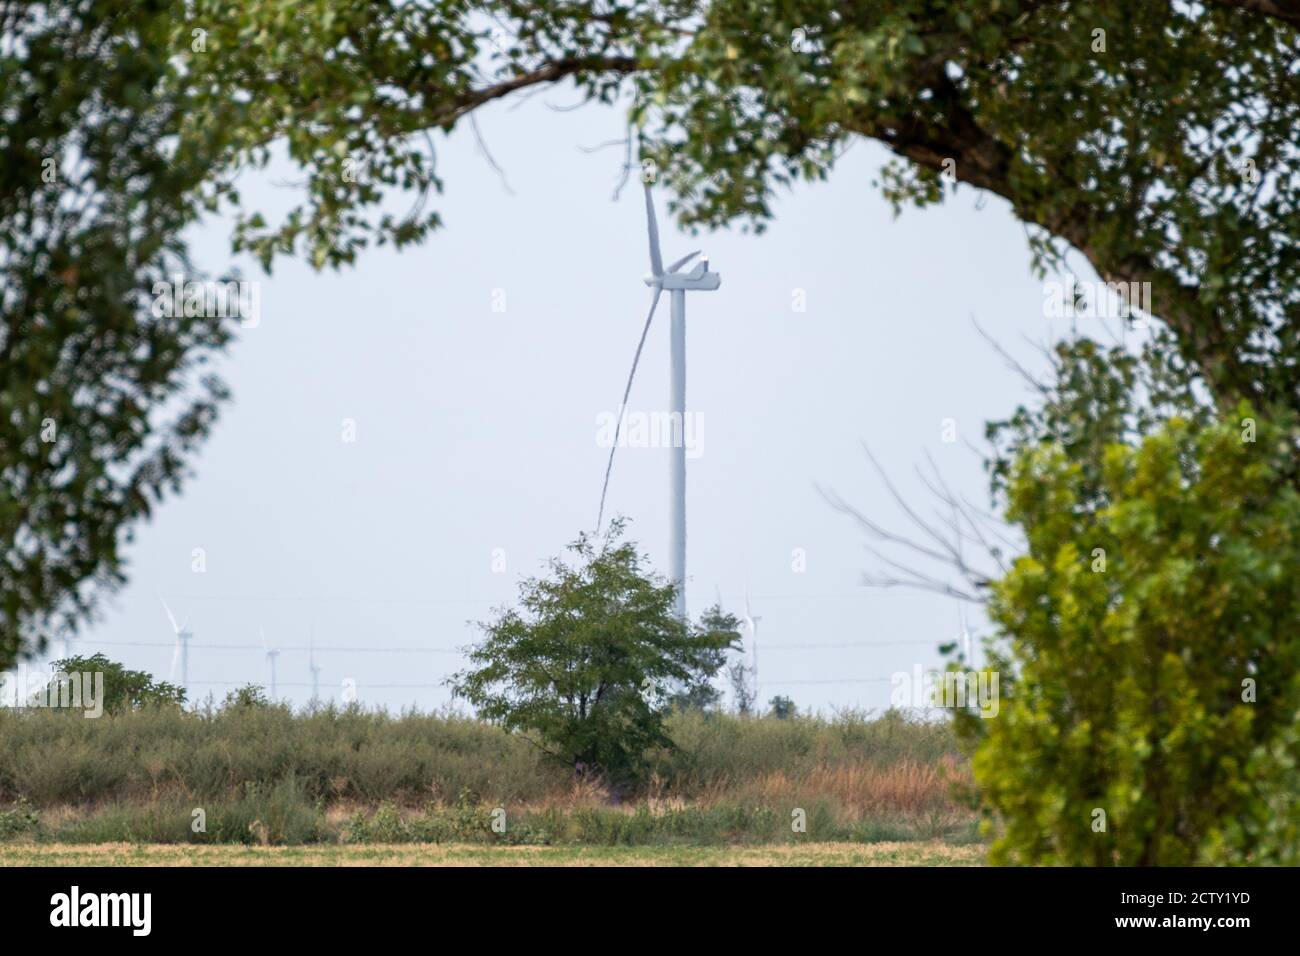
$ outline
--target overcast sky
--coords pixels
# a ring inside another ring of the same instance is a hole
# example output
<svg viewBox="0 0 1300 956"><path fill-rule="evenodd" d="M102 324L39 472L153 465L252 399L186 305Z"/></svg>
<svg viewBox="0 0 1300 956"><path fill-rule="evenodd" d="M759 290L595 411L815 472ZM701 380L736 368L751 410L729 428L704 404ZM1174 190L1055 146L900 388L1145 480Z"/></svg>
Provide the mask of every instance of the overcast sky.
<svg viewBox="0 0 1300 956"><path fill-rule="evenodd" d="M638 181L611 202L622 153L579 150L622 134L614 109L549 110L574 98L559 92L482 114L479 124L514 193L509 193L464 128L438 146L446 194L434 200L447 225L418 249L370 251L347 273L317 275L298 261L281 261L270 278L245 262L245 275L261 280L261 324L242 332L221 369L235 392L184 493L161 507L129 548L130 582L76 646L167 676L173 639L159 595L192 627L191 698L270 678L258 630L275 646L317 645L322 696L337 698L347 678L367 704L432 708L450 700L442 680L460 664L454 650L475 638L472 626L595 519L606 453L598 442L598 416L616 410L647 304L645 221ZM935 595L863 588L862 573L876 567L854 523L828 506L816 486L830 487L874 515L894 523L898 513L862 455L866 441L908 497L930 505L914 469L929 451L954 486L982 504L988 496L979 458L963 444L943 442L943 421L953 418L959 439L981 442L984 420L1003 416L1028 394L972 325L972 317L1033 367L1041 365L1022 335L1041 341L1062 330L1043 316L1043 286L1029 272L1024 230L997 198L982 204L967 186L944 206L895 218L871 183L886 153L860 141L825 182L780 195L769 232L757 237L736 230L692 238L669 224L659 195L666 260L702 245L723 280L719 291L688 295L688 407L702 422L700 454L688 462L688 607L693 615L718 598L739 612L747 588L758 625L762 700L780 692L813 709L887 706L892 673L940 663L937 647L958 632L958 604ZM668 451L624 447L616 460L609 501L661 571L667 569ZM662 303L629 404L632 410L662 411L668 403L668 308ZM215 274L230 264L228 222L211 222L191 236L196 262ZM307 653L285 648L278 659L279 696L303 702L310 695ZM248 204L282 210L290 193L284 170L242 182ZM206 571L193 571L195 548L204 549ZM355 422L355 442L344 441L345 418Z"/></svg>

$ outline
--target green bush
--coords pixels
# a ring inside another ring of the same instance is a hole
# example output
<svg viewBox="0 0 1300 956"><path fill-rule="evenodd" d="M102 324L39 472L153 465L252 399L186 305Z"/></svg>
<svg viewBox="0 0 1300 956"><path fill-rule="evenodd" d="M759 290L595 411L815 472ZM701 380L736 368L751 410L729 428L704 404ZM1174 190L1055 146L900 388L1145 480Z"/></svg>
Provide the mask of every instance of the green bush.
<svg viewBox="0 0 1300 956"><path fill-rule="evenodd" d="M107 658L101 652L88 657L75 656L54 661L51 665L56 677L52 689L44 693L53 695L54 700L73 699L68 675L103 675L103 708L114 711L146 707L178 707L185 702L185 692L183 688L165 681L158 681L148 672L131 670ZM81 708L65 708L62 712L81 717Z"/></svg>
<svg viewBox="0 0 1300 956"><path fill-rule="evenodd" d="M1294 805L1294 778L1286 791L1273 769L1281 756L1294 761L1300 647L1300 500L1293 477L1296 435L1282 424L1233 422L1197 429L1176 419L1140 442L1108 446L1099 476L1090 476L1052 444L1026 450L1016 465L1009 486L1010 517L1025 529L1029 550L994 587L991 615L1008 642L999 660L1004 698L995 720L963 719L963 728L982 738L973 761L974 773L995 818L991 862L1146 865L1236 861L1283 851L1252 845L1267 834L1279 803ZM1295 854L1295 817L1290 828L1272 834Z"/></svg>
<svg viewBox="0 0 1300 956"><path fill-rule="evenodd" d="M217 801L188 801L175 796L157 800L118 801L59 815L55 823L42 828L41 838L54 842L83 843L123 842L162 843L226 843L292 845L334 840L322 803L310 801L297 781L285 780L274 786L246 785L242 793ZM203 810L203 831L194 832L195 809Z"/></svg>
<svg viewBox="0 0 1300 956"><path fill-rule="evenodd" d="M84 721L46 710L0 710L0 802L24 796L35 806L80 805L182 794L187 800L212 801L243 797L247 785L273 786L292 778L310 800L350 800L375 803L389 799L408 804L454 799L464 789L491 795L494 800L518 801L538 797L564 782L564 771L543 764L539 753L526 740L479 721L457 716L410 714L398 716L352 708L325 708L297 714L282 705L184 713L178 709L143 709Z"/></svg>
<svg viewBox="0 0 1300 956"><path fill-rule="evenodd" d="M39 830L39 817L25 801L20 801L8 809L0 809L0 840L4 840L34 835Z"/></svg>

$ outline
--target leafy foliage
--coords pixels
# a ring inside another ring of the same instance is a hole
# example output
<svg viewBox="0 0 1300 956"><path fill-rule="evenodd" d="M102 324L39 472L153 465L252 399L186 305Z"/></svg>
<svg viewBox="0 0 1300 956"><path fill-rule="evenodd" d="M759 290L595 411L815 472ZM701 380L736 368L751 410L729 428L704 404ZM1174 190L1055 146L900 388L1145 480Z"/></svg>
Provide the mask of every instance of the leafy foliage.
<svg viewBox="0 0 1300 956"><path fill-rule="evenodd" d="M783 695L778 695L773 697L769 701L769 706L772 716L780 720L785 720L793 718L798 714L797 704L790 698Z"/></svg>
<svg viewBox="0 0 1300 956"><path fill-rule="evenodd" d="M989 665L1001 671L1004 697L997 720L961 715L962 729L981 740L973 762L976 778L997 818L994 862L1146 865L1185 864L1252 853L1242 835L1271 825L1277 780L1264 771L1271 753L1291 739L1300 698L1300 583L1293 572L1300 558L1300 498L1294 478L1297 431L1293 419L1258 420L1244 404L1233 420L1198 428L1177 417L1141 440L1108 444L1097 472L1050 442L1024 449L1008 477L1009 517L1024 528L1029 550L994 587L991 615L1006 641Z"/></svg>
<svg viewBox="0 0 1300 956"><path fill-rule="evenodd" d="M265 689L260 685L250 683L241 686L227 693L222 704L222 709L235 709L264 708L270 706L271 702L267 696Z"/></svg>
<svg viewBox="0 0 1300 956"><path fill-rule="evenodd" d="M723 692L714 682L725 675L727 668L728 649L736 646L741 640L739 629L739 620L735 615L722 611L719 605L707 609L702 615L699 624L699 629L706 633L729 636L727 647L705 651L697 671L689 681L680 682L677 688L668 695L668 704L679 709L708 712L717 710L722 705Z"/></svg>
<svg viewBox="0 0 1300 956"><path fill-rule="evenodd" d="M191 274L180 235L197 213L197 189L209 174L215 143L191 134L185 151L176 149L187 108L184 94L166 80L175 77L173 3L97 1L0 5L0 152L0 457L0 668L8 667L22 651L38 651L53 633L75 631L93 609L98 595L122 582L122 544L163 494L180 489L186 458L209 431L226 392L220 381L198 369L229 340L227 319L156 315L150 306L150 291L178 271Z"/></svg>
<svg viewBox="0 0 1300 956"><path fill-rule="evenodd" d="M24 837L38 830L40 825L39 817L26 801L20 799L15 806L7 809L0 810L0 841L6 840L16 837Z"/></svg>
<svg viewBox="0 0 1300 956"><path fill-rule="evenodd" d="M104 674L104 711L120 711L152 706L170 706L184 704L186 695L183 688L165 681L157 681L148 672L131 670L97 653L88 657L75 656L53 662L55 674ZM64 692L63 697L71 696Z"/></svg>
<svg viewBox="0 0 1300 956"><path fill-rule="evenodd" d="M754 682L754 669L742 658L737 658L726 666L726 676L731 687L735 704L735 709L738 714L747 716L752 713L756 698L756 688Z"/></svg>
<svg viewBox="0 0 1300 956"><path fill-rule="evenodd" d="M1151 282L1153 307L1170 331L1169 343L1207 385L1223 411L1242 398L1262 404L1295 398L1300 300L1300 151L1293 135L1300 121L1295 82L1300 16L1290 5L1218 0L1199 5L1098 0L1044 4L1023 0L875 0L846 7L826 0L713 0L707 3L567 2L539 5L512 0L373 3L203 0L192 5L192 20L209 30L207 52L186 54L181 82L202 104L196 129L233 129L229 167L267 161L270 145L282 140L306 174L306 197L276 225L244 209L237 239L264 259L303 250L317 267L346 265L368 244L415 242L440 222L424 198L441 187L431 133L448 132L482 106L539 86L568 80L588 102L626 102L640 153L679 197L675 207L686 224L714 227L738 221L762 228L776 191L798 179L821 180L854 137L877 139L899 156L880 183L895 205L938 203L961 182L1002 197L1033 232L1030 243L1039 267L1058 262L1066 245L1081 251L1107 282ZM405 218L380 212L386 191L415 191L416 204ZM222 196L238 199L224 178Z"/></svg>
<svg viewBox="0 0 1300 956"><path fill-rule="evenodd" d="M1138 353L1118 345L1106 349L1090 338L1082 337L1060 341L1048 355L1053 367L1046 382L1030 378L1040 399L1038 406L1019 406L1009 418L986 424L986 436L994 450L986 464L994 497L1006 495L1013 468L1020 456L1043 443L1054 444L1080 468L1079 485L1081 500L1095 506L1102 492L1102 473L1106 448L1115 443L1133 443L1175 417L1203 425L1214 420L1213 408L1197 390L1193 378L1185 366L1169 361L1169 352L1150 342Z"/></svg>
<svg viewBox="0 0 1300 956"><path fill-rule="evenodd" d="M633 774L649 748L672 746L664 728L664 715L674 692L695 693L720 668L726 650L737 643L736 620L715 610L694 627L678 619L672 611L676 587L643 571L644 558L632 543L620 540L625 524L616 519L600 540L584 534L568 547L576 560L552 559L549 577L528 579L521 584L519 609L505 609L497 620L483 624L485 639L468 654L474 667L452 677L454 692L474 705L480 716L535 737L538 746L582 774L599 771L616 778Z"/></svg>

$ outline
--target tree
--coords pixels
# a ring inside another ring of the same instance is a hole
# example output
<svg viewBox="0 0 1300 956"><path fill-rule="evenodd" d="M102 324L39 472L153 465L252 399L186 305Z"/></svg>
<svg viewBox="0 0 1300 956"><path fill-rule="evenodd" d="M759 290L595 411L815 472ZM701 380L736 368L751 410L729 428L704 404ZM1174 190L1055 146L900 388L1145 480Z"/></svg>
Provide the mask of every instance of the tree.
<svg viewBox="0 0 1300 956"><path fill-rule="evenodd" d="M1296 831L1297 817L1275 813L1293 794L1280 788L1294 783L1296 717L1300 707L1300 584L1293 571L1300 559L1300 495L1295 486L1296 419L1260 419L1244 404L1232 421L1200 425L1175 417L1143 436L1110 442L1097 471L1067 457L1059 442L1042 442L1022 450L1008 477L1009 517L1024 528L1028 550L993 587L990 615L1002 634L988 666L1000 672L1003 698L997 720L961 713L959 725L978 742L973 764L977 782L996 817L992 862L1151 865L1295 857L1285 838Z"/></svg>
<svg viewBox="0 0 1300 956"><path fill-rule="evenodd" d="M225 697L221 706L223 711L238 710L254 710L269 707L271 703L264 688L260 685L248 683L228 692Z"/></svg>
<svg viewBox="0 0 1300 956"><path fill-rule="evenodd" d="M70 699L71 695L63 685L69 674L104 674L104 711L119 712L153 706L179 706L185 702L186 696L183 688L164 681L157 681L148 672L131 670L97 653L91 656L75 656L53 662L52 667L55 674L54 687L54 699Z"/></svg>
<svg viewBox="0 0 1300 956"><path fill-rule="evenodd" d="M222 317L153 309L158 283L170 284L176 272L193 278L180 235L199 213L201 187L210 174L222 131L190 128L180 151L181 127L192 123L182 88L172 81L180 34L172 3L105 0L60 3L0 3L0 149L0 464L0 669L43 647L52 635L75 632L92 612L99 597L123 581L123 545L164 494L179 490L189 456L209 431L227 391L217 378L200 374L202 365L228 342L231 321Z"/></svg>
<svg viewBox="0 0 1300 956"><path fill-rule="evenodd" d="M791 719L798 715L797 707L794 701L787 696L781 695L773 696L769 701L769 705L772 716L779 720Z"/></svg>
<svg viewBox="0 0 1300 956"><path fill-rule="evenodd" d="M727 650L740 642L739 619L734 615L724 612L718 604L701 614L699 629L705 633L727 637L727 642L724 646L705 652L695 675L688 681L678 682L676 688L668 696L669 706L681 710L692 710L704 712L716 710L722 702L722 691L715 683L727 664Z"/></svg>
<svg viewBox="0 0 1300 956"><path fill-rule="evenodd" d="M449 131L488 104L560 82L572 83L585 101L628 105L629 148L674 190L683 222L710 228L738 221L762 229L776 190L798 179L821 180L855 137L876 140L898 155L879 183L895 205L939 203L962 183L1001 197L1028 227L1036 266L1059 263L1066 247L1076 248L1108 283L1150 283L1152 308L1167 326L1166 346L1201 377L1223 412L1240 401L1295 404L1300 383L1300 152L1293 147L1300 109L1295 77L1300 8L1294 0L1210 0L1206 4L939 0L876 0L847 6L822 0L715 0L707 3L573 2L539 5L512 0L356 4L324 1L305 7L276 0L200 0L192 17L210 31L207 56L189 52L179 82L196 91L205 115L234 130L229 166L266 162L269 145L282 139L306 173L305 200L276 225L244 210L236 239L264 259L302 249L318 267L344 265L369 243L413 243L441 222L423 198L441 187L430 133ZM408 217L376 213L390 187L417 190L421 198Z"/></svg>
<svg viewBox="0 0 1300 956"><path fill-rule="evenodd" d="M568 547L573 563L551 559L547 577L526 579L520 586L519 608L504 609L496 620L482 624L486 638L468 653L473 666L451 677L453 693L474 705L480 716L523 734L546 753L573 767L578 774L602 773L616 780L633 776L648 748L672 745L662 723L671 693L679 687L696 688L714 674L722 655L739 637L733 630L714 629L727 618L714 615L695 627L674 617L675 586L648 573L634 543L621 540L624 523L616 519L600 539L584 533Z"/></svg>
<svg viewBox="0 0 1300 956"><path fill-rule="evenodd" d="M736 712L745 716L751 714L756 698L756 690L753 680L754 672L752 668L747 666L743 658L738 658L727 665L727 677L732 689Z"/></svg>

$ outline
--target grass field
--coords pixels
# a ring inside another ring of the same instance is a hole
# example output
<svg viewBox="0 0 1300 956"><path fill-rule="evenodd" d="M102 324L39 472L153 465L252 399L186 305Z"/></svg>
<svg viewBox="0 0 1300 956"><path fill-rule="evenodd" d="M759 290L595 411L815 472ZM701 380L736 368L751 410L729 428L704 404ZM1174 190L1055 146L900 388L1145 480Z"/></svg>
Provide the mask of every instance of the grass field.
<svg viewBox="0 0 1300 956"><path fill-rule="evenodd" d="M259 847L241 845L199 846L117 843L90 845L17 843L0 844L0 866L593 866L969 866L982 864L983 848L974 845L952 846L936 842L858 844L826 843L746 847L487 847L479 845L418 845L404 844Z"/></svg>
<svg viewBox="0 0 1300 956"><path fill-rule="evenodd" d="M404 860L436 861L449 852L456 862L470 862L469 851L437 848L477 846L483 860L566 862L608 853L611 861L684 862L695 847L701 862L774 859L810 846L854 846L863 863L879 859L888 845L971 847L981 842L976 811L961 793L970 785L970 769L948 724L921 722L895 712L875 716L850 712L786 719L678 712L666 722L675 747L652 750L638 779L615 786L579 779L522 737L467 717L328 708L296 712L281 706L199 708L148 708L86 720L48 709L0 712L0 860L37 852L98 853L91 845L170 845L178 861L204 852L243 852L233 845L298 848L327 862L366 859L359 846L407 845ZM501 814L509 829L497 833L493 816ZM807 826L796 834L791 825L797 814Z"/></svg>

